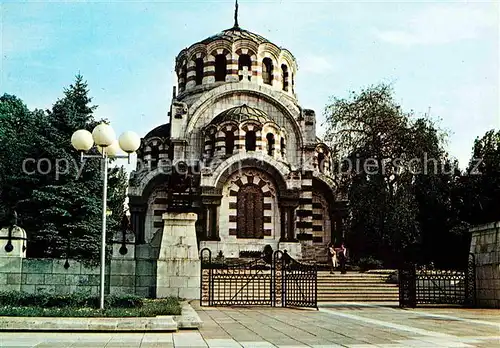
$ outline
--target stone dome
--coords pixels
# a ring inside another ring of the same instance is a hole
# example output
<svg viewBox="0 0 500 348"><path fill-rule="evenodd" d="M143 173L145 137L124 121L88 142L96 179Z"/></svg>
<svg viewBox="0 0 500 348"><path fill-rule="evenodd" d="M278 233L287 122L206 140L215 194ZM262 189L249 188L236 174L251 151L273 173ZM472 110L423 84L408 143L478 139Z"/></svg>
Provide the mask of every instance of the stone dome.
<svg viewBox="0 0 500 348"><path fill-rule="evenodd" d="M242 105L235 107L229 109L224 111L218 115L212 120L211 124L219 124L228 121L234 121L238 123L241 123L248 120L253 120L258 122L262 124L271 121L267 114L263 111L259 109L251 107L245 104Z"/></svg>
<svg viewBox="0 0 500 348"><path fill-rule="evenodd" d="M219 40L226 40L232 42L234 42L238 40L245 39L253 41L259 44L271 42L260 35L241 28L236 26L209 37L199 43L208 44L214 41Z"/></svg>
<svg viewBox="0 0 500 348"><path fill-rule="evenodd" d="M166 123L155 128L148 133L143 139L147 139L155 137L164 138L169 138L170 136L170 123Z"/></svg>

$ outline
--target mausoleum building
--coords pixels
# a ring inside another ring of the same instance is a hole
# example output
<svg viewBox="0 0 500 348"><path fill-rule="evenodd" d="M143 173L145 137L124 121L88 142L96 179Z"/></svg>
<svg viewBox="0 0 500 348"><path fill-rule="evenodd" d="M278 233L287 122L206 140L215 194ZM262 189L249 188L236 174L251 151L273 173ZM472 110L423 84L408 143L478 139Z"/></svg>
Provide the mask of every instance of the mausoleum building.
<svg viewBox="0 0 500 348"><path fill-rule="evenodd" d="M180 51L176 59L177 86L173 88L172 102L164 123L144 136L138 154L138 168L131 175L129 191L129 205L136 244L135 257L155 257L160 249L164 231L164 212L171 211L196 213L196 233L198 249L208 247L215 254L236 258L253 251L261 251L268 244L274 249L286 250L296 258L326 261L326 245L332 241L339 242L342 237L345 202L336 191L331 170L331 149L316 136L316 118L315 111L301 107L297 98L295 80L300 68L292 53L261 36L240 27L236 21L233 27L195 43ZM172 163L183 178L181 182L172 179Z"/></svg>

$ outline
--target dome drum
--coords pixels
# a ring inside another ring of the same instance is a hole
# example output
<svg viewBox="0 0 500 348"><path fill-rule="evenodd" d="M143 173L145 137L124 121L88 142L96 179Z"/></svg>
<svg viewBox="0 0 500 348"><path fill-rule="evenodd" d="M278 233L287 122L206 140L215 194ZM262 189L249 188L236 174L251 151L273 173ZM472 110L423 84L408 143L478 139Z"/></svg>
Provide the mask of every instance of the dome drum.
<svg viewBox="0 0 500 348"><path fill-rule="evenodd" d="M294 57L290 52L277 46L261 36L238 27L234 27L218 34L196 43L180 52L176 60L176 70L178 81L179 97L182 98L187 92L195 93L206 90L206 85L214 85L221 82L237 82L241 81L260 84L279 91L295 98L294 77L297 71L297 65Z"/></svg>

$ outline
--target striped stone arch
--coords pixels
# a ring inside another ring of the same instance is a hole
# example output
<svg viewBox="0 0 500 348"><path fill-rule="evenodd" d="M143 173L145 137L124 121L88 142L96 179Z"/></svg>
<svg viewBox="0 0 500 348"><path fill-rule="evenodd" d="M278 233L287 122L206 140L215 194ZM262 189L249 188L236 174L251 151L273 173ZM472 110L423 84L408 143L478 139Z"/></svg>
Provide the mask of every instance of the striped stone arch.
<svg viewBox="0 0 500 348"><path fill-rule="evenodd" d="M225 55L226 59L226 65L227 63L226 70L227 71L226 78L227 82L229 77L233 75L231 67L232 65L232 61L231 46L227 47L221 46L215 46L211 47L210 44L207 48L207 52L209 52L206 57L204 68L204 79L203 83L215 83L215 60L217 55Z"/></svg>
<svg viewBox="0 0 500 348"><path fill-rule="evenodd" d="M271 177L262 171L249 169L242 172L236 172L228 179L223 191L223 196L228 197L228 203L229 223L228 228L230 236L236 236L239 238L261 238L272 235L274 220L274 213L278 208L276 205L276 188ZM249 192L256 202L246 201ZM248 233L250 229L254 233ZM252 224L249 229L249 224Z"/></svg>
<svg viewBox="0 0 500 348"><path fill-rule="evenodd" d="M206 76L205 70L207 59L206 51L204 46L202 47L197 47L196 51L191 54L188 60L187 67L187 78L186 87L187 89L192 88L196 86L196 59L203 59L203 74L202 81L204 81Z"/></svg>
<svg viewBox="0 0 500 348"><path fill-rule="evenodd" d="M316 146L316 147L313 158L313 165L316 170L324 174L328 174L331 173L331 154L329 148L326 144L322 143L321 143ZM322 164L322 168L320 168L321 163L319 162L323 162Z"/></svg>
<svg viewBox="0 0 500 348"><path fill-rule="evenodd" d="M240 55L245 54L249 55L251 62L251 80L253 80L258 77L261 76L261 67L257 58L256 54L257 50L253 51L253 50L247 47L245 48L240 48L235 51L236 57L235 56L236 64L238 64L238 60L240 56ZM237 74L239 74L239 71L237 71Z"/></svg>
<svg viewBox="0 0 500 348"><path fill-rule="evenodd" d="M237 156L233 156L227 159L223 162L215 169L210 177L204 182L203 186L215 187L219 189L223 189L224 184L231 175L236 172L248 169L256 169L270 174L274 180L275 183L278 190L278 194L287 190L287 184L286 180L291 170L285 165L269 157L264 157L261 153L257 153L251 156L246 153L242 153Z"/></svg>
<svg viewBox="0 0 500 348"><path fill-rule="evenodd" d="M184 91L186 87L187 81L187 60L183 59L180 63L178 67L177 73L178 77L178 83L179 93Z"/></svg>
<svg viewBox="0 0 500 348"><path fill-rule="evenodd" d="M288 119L294 128L294 132L297 136L298 147L303 145L302 133L301 128L297 120L300 116L300 112L297 106L288 98L280 92L272 90L261 85L253 84L249 84L242 88L240 84L229 84L227 85L219 86L208 91L193 104L190 108L190 112L191 116L182 133L184 136L193 131L199 120L204 113L206 109L219 100L231 95L243 92L255 95L266 100L277 107Z"/></svg>
<svg viewBox="0 0 500 348"><path fill-rule="evenodd" d="M262 59L263 58L267 57L272 59L274 64L277 64L279 60L280 53L280 49L278 47L271 43L264 43L260 45L259 50L259 55Z"/></svg>
<svg viewBox="0 0 500 348"><path fill-rule="evenodd" d="M241 39L234 42L233 50L239 55L239 51L243 49L248 49L252 54L256 54L257 53L259 49L259 45L253 41L251 40Z"/></svg>
<svg viewBox="0 0 500 348"><path fill-rule="evenodd" d="M241 123L239 128L240 132L240 136L244 136L243 147L244 148L245 146L246 134L251 131L255 131L256 135L256 147L255 151L261 151L262 149L262 124L253 120L248 120L246 121Z"/></svg>
<svg viewBox="0 0 500 348"><path fill-rule="evenodd" d="M234 137L233 154L237 148L237 141L239 134L239 128L237 123L233 121L227 121L218 125L216 136L216 147L215 149L217 154L221 156L226 156L226 136L227 132L232 132Z"/></svg>
<svg viewBox="0 0 500 348"><path fill-rule="evenodd" d="M206 56L207 54L207 49L206 45L202 44L197 44L189 49L188 55L188 60L191 61L198 58L202 58Z"/></svg>
<svg viewBox="0 0 500 348"><path fill-rule="evenodd" d="M264 152L267 153L267 134L271 133L274 137L274 153L273 157L278 158L280 142L280 134L282 133L280 128L273 122L267 122L263 125L262 136L262 140Z"/></svg>

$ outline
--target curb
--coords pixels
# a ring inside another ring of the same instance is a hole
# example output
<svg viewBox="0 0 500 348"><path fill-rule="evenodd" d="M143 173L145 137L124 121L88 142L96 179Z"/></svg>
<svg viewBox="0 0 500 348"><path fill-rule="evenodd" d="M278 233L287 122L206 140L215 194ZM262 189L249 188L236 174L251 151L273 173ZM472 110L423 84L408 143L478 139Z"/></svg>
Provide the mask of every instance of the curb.
<svg viewBox="0 0 500 348"><path fill-rule="evenodd" d="M85 331L100 332L173 332L179 329L197 329L201 327L203 323L198 315L188 302L182 302L182 314L178 316L138 317L118 318L100 318L53 317L0 317L0 332L25 331L47 331L54 332L58 331L75 332Z"/></svg>

